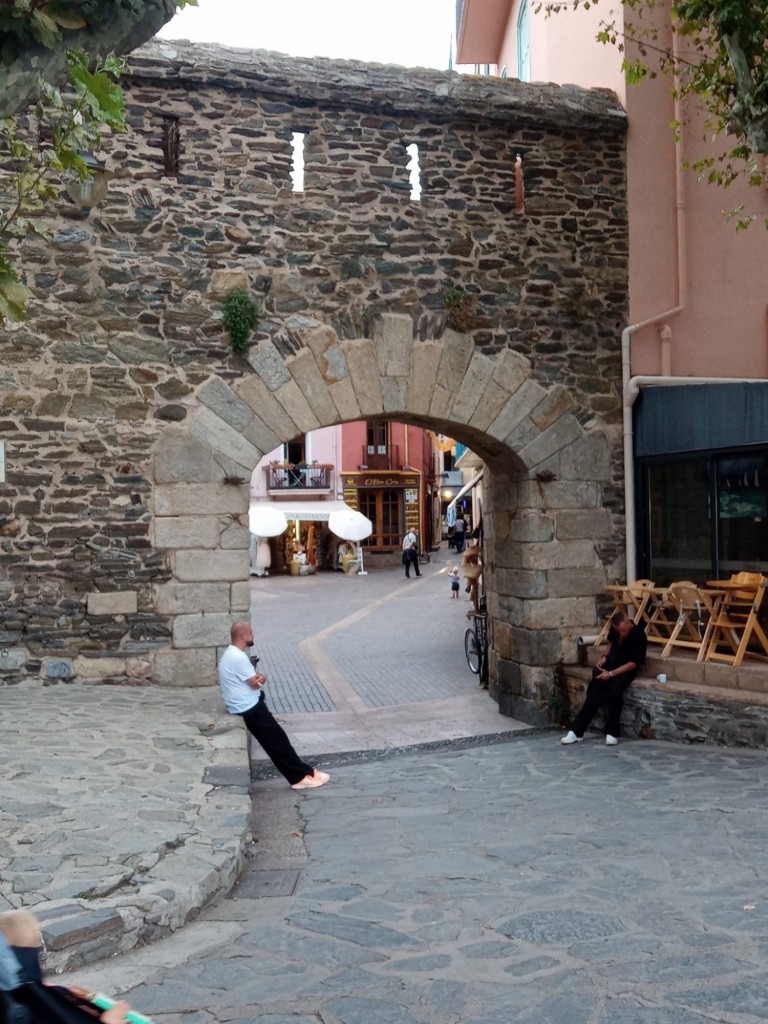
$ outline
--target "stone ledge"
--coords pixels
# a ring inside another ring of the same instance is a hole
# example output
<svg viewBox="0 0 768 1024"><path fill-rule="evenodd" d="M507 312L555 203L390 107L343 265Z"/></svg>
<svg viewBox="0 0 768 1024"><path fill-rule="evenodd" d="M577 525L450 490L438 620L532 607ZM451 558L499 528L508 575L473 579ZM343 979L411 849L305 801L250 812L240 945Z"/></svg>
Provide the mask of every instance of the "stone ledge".
<svg viewBox="0 0 768 1024"><path fill-rule="evenodd" d="M659 683L655 677L643 675L637 678L627 692L622 717L622 731L629 736L678 742L712 743L723 746L768 749L768 694L736 687L734 670L734 685L726 687L669 679L667 683ZM578 709L592 670L588 667L566 666L564 670L565 684L571 708ZM663 659L669 677L672 659Z"/></svg>
<svg viewBox="0 0 768 1024"><path fill-rule="evenodd" d="M221 734L211 734L212 757L203 774L202 784L208 788L201 801L195 836L160 858L152 869L131 883L130 891L123 885L111 895L99 899L70 898L30 907L41 922L48 952L47 965L51 971L58 973L106 958L166 936L195 918L205 906L227 895L243 870L247 846L250 840L249 817L251 811L247 749L243 737L237 732L238 765L233 766L233 733L228 729Z"/></svg>

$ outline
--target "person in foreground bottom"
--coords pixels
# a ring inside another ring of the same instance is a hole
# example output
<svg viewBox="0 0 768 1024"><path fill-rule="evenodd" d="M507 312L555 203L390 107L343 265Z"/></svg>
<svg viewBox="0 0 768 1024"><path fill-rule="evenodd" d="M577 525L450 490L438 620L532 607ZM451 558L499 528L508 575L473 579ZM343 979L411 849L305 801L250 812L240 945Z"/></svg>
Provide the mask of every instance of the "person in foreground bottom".
<svg viewBox="0 0 768 1024"><path fill-rule="evenodd" d="M231 641L219 663L219 681L224 702L229 713L240 715L249 731L258 742L279 772L285 777L293 790L307 790L320 787L329 781L330 775L314 768L300 759L288 737L267 706L262 690L267 680L266 676L256 671L258 656L249 657L244 651L254 643L252 627L248 622L238 621L231 626Z"/></svg>
<svg viewBox="0 0 768 1024"><path fill-rule="evenodd" d="M601 706L606 705L606 745L617 746L620 729L620 719L625 692L636 676L639 668L645 660L647 641L644 631L622 612L617 612L612 616L609 646L604 656L593 669L583 706L572 722L569 730L560 742L565 745L576 743L582 740L584 733Z"/></svg>

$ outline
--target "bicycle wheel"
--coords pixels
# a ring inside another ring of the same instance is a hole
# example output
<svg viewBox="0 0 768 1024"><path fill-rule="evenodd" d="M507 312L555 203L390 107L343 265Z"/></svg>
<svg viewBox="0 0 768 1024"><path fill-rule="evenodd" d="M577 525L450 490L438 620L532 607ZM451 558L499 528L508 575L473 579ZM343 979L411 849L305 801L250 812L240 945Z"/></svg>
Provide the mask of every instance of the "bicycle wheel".
<svg viewBox="0 0 768 1024"><path fill-rule="evenodd" d="M476 634L474 629L468 629L465 634L465 653L468 665L473 674L479 674L481 668L482 658L482 652L479 646Z"/></svg>

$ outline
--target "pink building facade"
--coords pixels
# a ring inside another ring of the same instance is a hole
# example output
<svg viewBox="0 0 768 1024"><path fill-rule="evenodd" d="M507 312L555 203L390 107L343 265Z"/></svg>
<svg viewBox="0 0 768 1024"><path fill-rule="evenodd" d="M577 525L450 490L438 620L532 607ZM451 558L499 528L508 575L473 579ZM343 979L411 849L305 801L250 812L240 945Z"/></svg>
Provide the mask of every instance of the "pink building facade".
<svg viewBox="0 0 768 1024"><path fill-rule="evenodd" d="M669 78L662 75L631 87L624 80L616 47L600 45L595 37L608 11L600 5L548 15L531 0L457 0L458 62L489 74L613 89L628 110L629 322L616 325L616 342L624 354L623 379L628 578L650 577L660 585L683 577L697 582L745 569L768 572L768 303L765 271L768 266L768 233L762 223L768 213L768 190L737 182L727 191L702 181L684 165L706 155L702 111L674 99ZM659 34L656 44L685 56L684 43L673 34L667 8L654 11ZM739 232L723 213L741 207L757 216L750 230ZM674 120L682 124L680 143L675 144L670 125ZM712 152L726 149L729 141L720 139ZM619 4L618 19L629 16Z"/></svg>
<svg viewBox="0 0 768 1024"><path fill-rule="evenodd" d="M425 549L440 539L438 534L440 493L435 451L428 432L419 427L382 420L352 422L318 429L297 437L265 454L252 473L250 491L252 508L270 504L284 512L290 526L284 534L269 539L271 571L287 571L294 543L306 547L310 563L320 568L337 568L338 539L331 535L327 525L331 512L345 505L362 511L374 525L373 535L362 543L366 555L400 555L403 535L410 529L418 529ZM252 568L256 576L259 540L255 535L252 545Z"/></svg>

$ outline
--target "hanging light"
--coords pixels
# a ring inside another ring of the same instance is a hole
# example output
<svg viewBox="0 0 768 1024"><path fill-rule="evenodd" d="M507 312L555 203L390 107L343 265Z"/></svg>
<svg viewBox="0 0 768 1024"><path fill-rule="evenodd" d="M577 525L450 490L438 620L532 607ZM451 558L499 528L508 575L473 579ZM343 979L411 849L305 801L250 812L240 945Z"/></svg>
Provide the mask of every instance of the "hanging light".
<svg viewBox="0 0 768 1024"><path fill-rule="evenodd" d="M88 210L102 202L106 195L108 186L109 174L104 163L100 161L90 152L79 153L89 172L89 177L82 179L75 177L70 179L66 185L67 192L74 202L84 210Z"/></svg>

